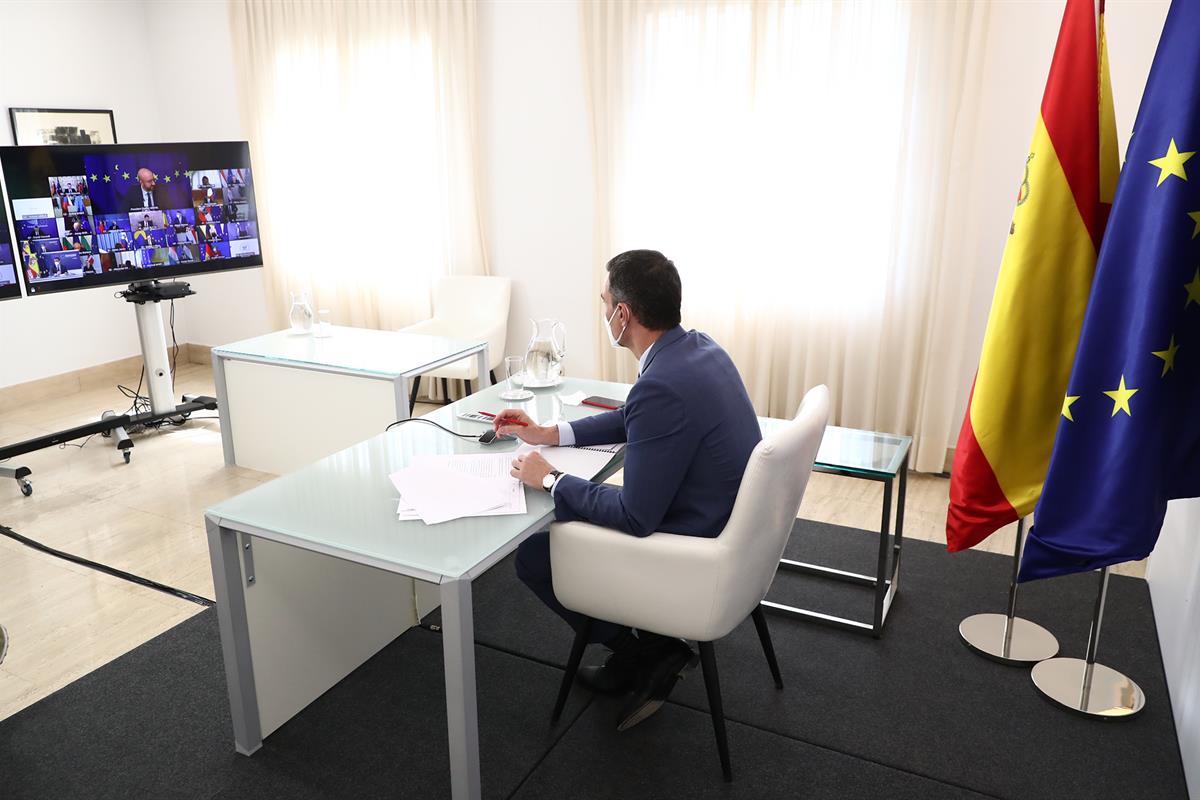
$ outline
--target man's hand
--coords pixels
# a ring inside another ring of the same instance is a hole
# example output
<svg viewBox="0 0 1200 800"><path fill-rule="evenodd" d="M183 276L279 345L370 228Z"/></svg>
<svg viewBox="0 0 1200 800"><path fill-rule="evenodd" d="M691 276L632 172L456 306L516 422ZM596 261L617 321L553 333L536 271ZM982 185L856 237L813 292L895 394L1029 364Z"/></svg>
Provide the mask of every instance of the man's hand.
<svg viewBox="0 0 1200 800"><path fill-rule="evenodd" d="M526 485L538 489L543 489L543 479L554 469L539 452L530 452L516 456L512 463L511 475L517 478Z"/></svg>
<svg viewBox="0 0 1200 800"><path fill-rule="evenodd" d="M539 426L524 412L518 409L505 409L498 414L493 421L493 427L498 435L512 435L527 443L534 445L557 445L559 441L559 435L557 426Z"/></svg>

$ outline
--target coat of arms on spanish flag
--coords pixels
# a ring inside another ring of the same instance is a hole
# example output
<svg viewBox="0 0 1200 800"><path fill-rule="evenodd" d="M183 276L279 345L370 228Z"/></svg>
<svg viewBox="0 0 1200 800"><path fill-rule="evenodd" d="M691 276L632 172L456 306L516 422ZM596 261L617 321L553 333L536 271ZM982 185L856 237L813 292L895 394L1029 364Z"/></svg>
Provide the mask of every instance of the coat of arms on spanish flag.
<svg viewBox="0 0 1200 800"><path fill-rule="evenodd" d="M1098 17L1092 0L1068 0L1003 255L975 381L954 456L947 523L947 543L951 552L971 548L996 530L1034 511L1045 479L1088 300L1102 235L1115 191L1119 167L1101 4Z"/></svg>

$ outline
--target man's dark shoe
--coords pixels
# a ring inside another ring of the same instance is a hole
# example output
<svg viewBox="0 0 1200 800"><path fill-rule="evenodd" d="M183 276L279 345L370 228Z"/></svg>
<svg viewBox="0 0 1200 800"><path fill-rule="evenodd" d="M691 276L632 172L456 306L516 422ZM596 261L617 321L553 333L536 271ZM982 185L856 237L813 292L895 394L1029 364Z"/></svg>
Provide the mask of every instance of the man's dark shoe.
<svg viewBox="0 0 1200 800"><path fill-rule="evenodd" d="M625 651L610 652L604 664L595 666L586 666L579 669L577 675L579 682L597 693L619 695L629 691L634 688L637 671L636 653Z"/></svg>
<svg viewBox="0 0 1200 800"><path fill-rule="evenodd" d="M625 731L653 715L667 699L675 684L682 676L684 670L695 665L698 659L693 650L684 642L678 639L663 638L641 649L636 682L633 693L618 717L617 731Z"/></svg>

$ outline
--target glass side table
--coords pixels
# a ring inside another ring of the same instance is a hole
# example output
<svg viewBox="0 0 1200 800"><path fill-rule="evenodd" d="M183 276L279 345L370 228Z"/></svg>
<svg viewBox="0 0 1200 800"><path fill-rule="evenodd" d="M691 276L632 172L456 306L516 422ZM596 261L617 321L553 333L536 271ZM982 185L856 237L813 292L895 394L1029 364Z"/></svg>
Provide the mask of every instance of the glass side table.
<svg viewBox="0 0 1200 800"><path fill-rule="evenodd" d="M875 481L883 483L883 499L877 563L874 576L788 559L781 559L779 568L854 584L872 589L874 594L872 619L869 623L763 600L761 605L769 611L880 637L898 587L901 558L907 474L911 437L828 426L814 464L813 471ZM785 420L759 419L764 435L789 423ZM895 534L891 534L895 490Z"/></svg>

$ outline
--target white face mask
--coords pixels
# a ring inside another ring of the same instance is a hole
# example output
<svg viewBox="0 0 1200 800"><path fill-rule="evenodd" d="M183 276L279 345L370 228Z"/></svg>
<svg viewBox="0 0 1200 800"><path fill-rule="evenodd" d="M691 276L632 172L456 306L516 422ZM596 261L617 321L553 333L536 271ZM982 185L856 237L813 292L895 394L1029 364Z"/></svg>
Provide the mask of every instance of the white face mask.
<svg viewBox="0 0 1200 800"><path fill-rule="evenodd" d="M620 340L626 330L627 325L623 326L620 334L614 337L611 328L611 323L617 314L619 309L615 307L613 314L605 320L604 328L606 332L611 346L615 349L621 348Z"/></svg>

